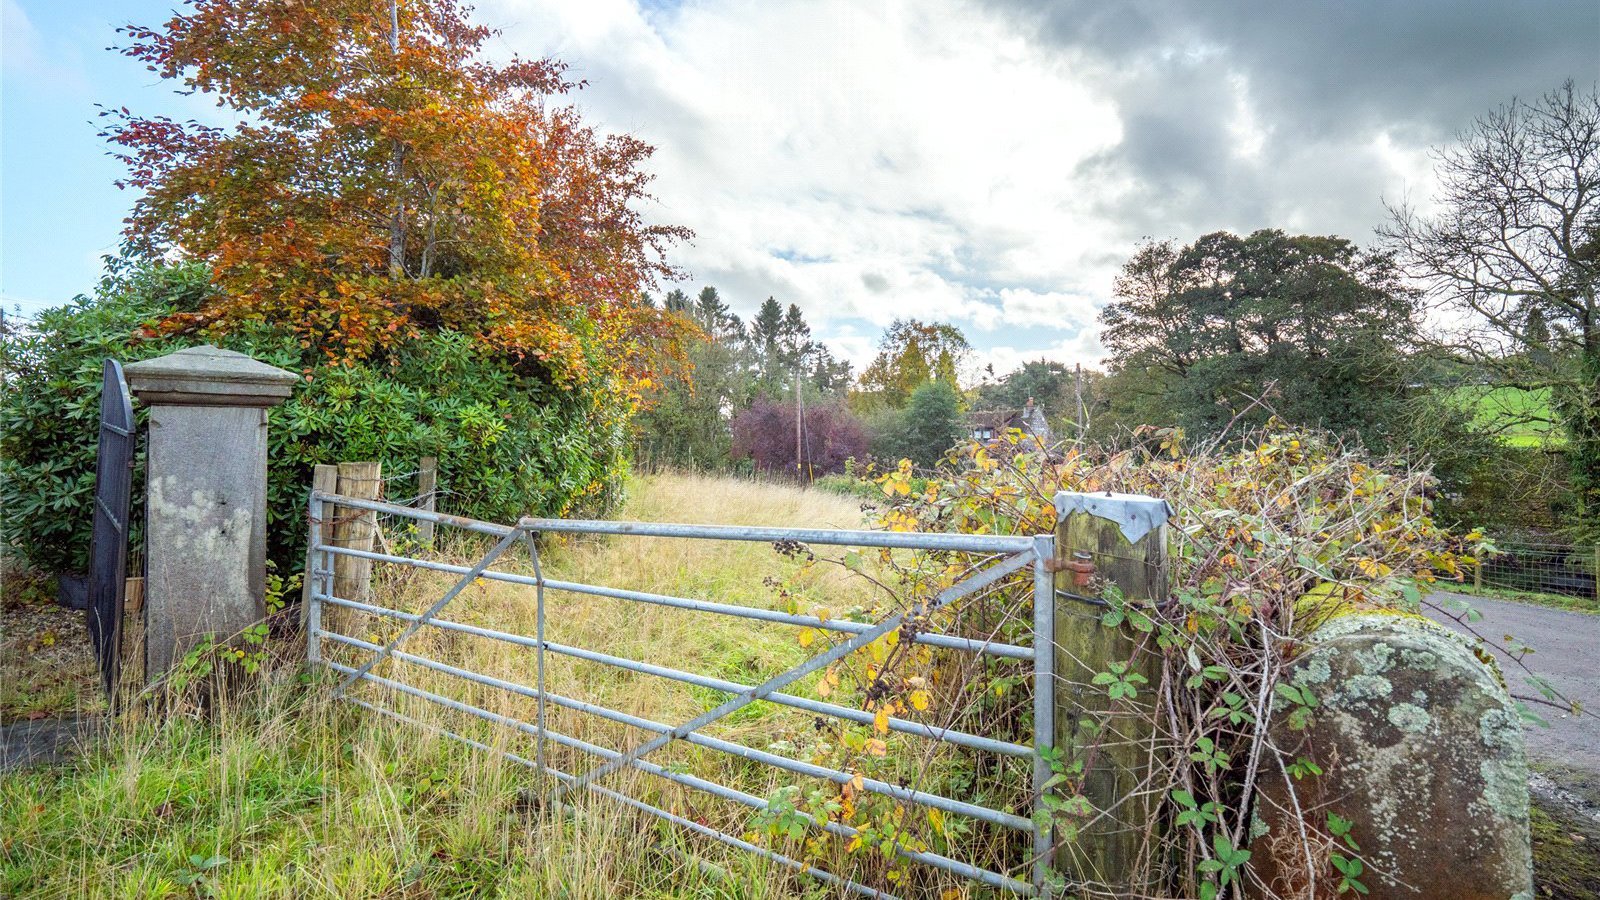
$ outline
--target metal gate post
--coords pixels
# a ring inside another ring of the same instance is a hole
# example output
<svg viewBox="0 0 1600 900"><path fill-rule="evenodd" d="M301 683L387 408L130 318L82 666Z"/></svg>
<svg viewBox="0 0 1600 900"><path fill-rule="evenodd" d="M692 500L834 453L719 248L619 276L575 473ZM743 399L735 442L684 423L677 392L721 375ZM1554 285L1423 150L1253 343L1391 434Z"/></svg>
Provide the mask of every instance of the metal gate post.
<svg viewBox="0 0 1600 900"><path fill-rule="evenodd" d="M305 593L307 637L307 662L314 667L321 663L322 597L329 589L323 570L331 569L331 564L322 548L323 540L323 518L326 505L317 491L313 489L308 502L308 513L310 525L306 572L303 577L306 584L313 587Z"/></svg>
<svg viewBox="0 0 1600 900"><path fill-rule="evenodd" d="M1046 785L1053 773L1044 752L1053 746L1055 734L1055 656L1054 641L1055 599L1054 578L1049 566L1054 557L1054 538L1051 534L1034 537L1033 641L1034 737L1033 775L1032 780L1034 825L1032 882L1041 898L1049 897L1048 881L1052 866L1053 829L1044 824L1048 819L1048 810L1045 805Z"/></svg>
<svg viewBox="0 0 1600 900"><path fill-rule="evenodd" d="M535 755L536 771L542 780L546 773L545 747L546 719L545 616L545 596L544 581L537 546L537 532L528 532L526 538L536 581L535 589L536 599L536 687L537 691L536 708L537 733L535 737Z"/></svg>

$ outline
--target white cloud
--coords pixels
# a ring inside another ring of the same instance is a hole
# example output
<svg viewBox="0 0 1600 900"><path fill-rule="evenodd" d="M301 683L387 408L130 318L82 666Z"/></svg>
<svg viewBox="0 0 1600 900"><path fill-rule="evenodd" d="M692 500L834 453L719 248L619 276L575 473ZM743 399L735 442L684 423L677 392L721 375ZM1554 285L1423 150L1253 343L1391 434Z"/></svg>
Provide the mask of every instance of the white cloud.
<svg viewBox="0 0 1600 900"><path fill-rule="evenodd" d="M700 284L714 284L746 316L768 295L803 306L816 334L859 365L884 325L901 316L954 322L997 369L1040 355L1069 362L1101 360L1096 319L1119 267L1144 236L1190 240L1206 231L1276 227L1370 242L1383 213L1379 200L1431 195L1426 145L1441 139L1440 122L1501 99L1478 90L1425 116L1422 107L1448 85L1416 84L1408 102L1386 107L1381 92L1346 87L1344 78L1370 83L1387 64L1428 72L1418 53L1451 56L1448 44L1384 38L1358 63L1345 60L1362 28L1343 17L1284 12L1272 29L1218 11L1216 23L1196 12L1147 14L1113 4L1011 3L998 0L924 0L865 4L843 0L692 0L643 8L634 0L482 0L477 18L504 31L493 52L565 58L591 85L575 99L602 128L633 133L657 146L654 218L694 228L699 237L673 257ZM1240 35L1309 27L1323 51L1310 63L1277 52L1278 42ZM1439 16L1390 12L1419 27Z"/></svg>
<svg viewBox="0 0 1600 900"><path fill-rule="evenodd" d="M1023 363L1040 359L1071 365L1080 364L1087 368L1101 368L1107 352L1100 344L1098 328L1086 328L1071 337L1046 346L1018 347L1006 345L992 347L978 352L977 369L981 371L990 366L996 375L1001 375L1019 368Z"/></svg>
<svg viewBox="0 0 1600 900"><path fill-rule="evenodd" d="M1123 251L1094 220L1096 186L1075 175L1078 165L1115 146L1121 135L1116 110L1064 67L995 17L955 0L915 4L704 1L649 15L627 1L573 4L550 0L493 0L480 6L480 19L504 29L496 52L565 57L590 84L576 99L601 127L634 133L656 145L658 218L692 227L699 236L674 257L700 283L714 283L742 314L769 295L800 304L820 335L838 345L859 342L900 316L955 322L982 344L1041 326L1075 332L1095 316L1089 297L1108 293L1111 260ZM837 347L854 360L862 349Z"/></svg>
<svg viewBox="0 0 1600 900"><path fill-rule="evenodd" d="M0 0L0 62L7 71L21 73L39 70L43 65L39 33L16 0Z"/></svg>

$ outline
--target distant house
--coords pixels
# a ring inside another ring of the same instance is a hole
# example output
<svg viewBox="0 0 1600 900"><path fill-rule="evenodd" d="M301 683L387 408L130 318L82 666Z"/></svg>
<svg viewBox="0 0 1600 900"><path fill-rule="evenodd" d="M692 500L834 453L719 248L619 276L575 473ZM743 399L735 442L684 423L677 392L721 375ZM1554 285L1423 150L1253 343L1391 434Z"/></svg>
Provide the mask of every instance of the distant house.
<svg viewBox="0 0 1600 900"><path fill-rule="evenodd" d="M1014 428L1034 437L1044 444L1050 444L1053 436L1042 409L1030 398L1026 406L1021 410L976 411L967 414L966 419L970 437L982 441L994 440Z"/></svg>

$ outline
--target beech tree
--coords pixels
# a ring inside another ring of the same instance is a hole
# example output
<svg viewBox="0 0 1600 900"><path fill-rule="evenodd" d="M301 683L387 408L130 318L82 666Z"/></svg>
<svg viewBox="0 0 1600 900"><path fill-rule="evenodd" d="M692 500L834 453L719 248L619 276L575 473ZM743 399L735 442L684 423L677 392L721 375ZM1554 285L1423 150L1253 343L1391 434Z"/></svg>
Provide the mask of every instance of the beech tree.
<svg viewBox="0 0 1600 900"><path fill-rule="evenodd" d="M217 292L199 311L168 317L162 331L218 331L263 320L294 332L306 349L331 361L373 358L408 336L439 329L461 332L564 385L607 377L625 397L650 384L651 365L673 341L679 321L636 299L660 277L671 274L662 254L686 229L646 224L639 210L651 177L641 168L653 148L632 137L599 135L563 97L578 87L556 60L488 62L479 54L491 31L468 20L468 8L453 0L319 0L315 3L196 0L160 27L126 26L124 54L239 115L240 124L222 128L108 109L105 133L129 169L120 185L142 192L126 224L126 246L131 254L155 259L174 253L210 264Z"/></svg>
<svg viewBox="0 0 1600 900"><path fill-rule="evenodd" d="M1591 540L1600 534L1600 277L1600 97L1592 87L1586 94L1569 82L1533 102L1513 101L1479 118L1456 145L1435 151L1439 191L1432 215L1404 206L1391 207L1392 220L1383 231L1410 274L1447 310L1453 325L1438 336L1446 349L1470 361L1497 384L1550 393L1553 422L1566 437L1575 520L1580 536Z"/></svg>

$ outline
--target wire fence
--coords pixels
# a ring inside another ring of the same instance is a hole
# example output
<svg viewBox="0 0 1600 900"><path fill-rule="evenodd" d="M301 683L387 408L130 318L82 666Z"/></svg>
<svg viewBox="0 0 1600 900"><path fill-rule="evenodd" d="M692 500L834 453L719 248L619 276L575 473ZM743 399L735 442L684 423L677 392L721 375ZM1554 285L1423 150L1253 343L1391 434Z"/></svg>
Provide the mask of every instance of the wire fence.
<svg viewBox="0 0 1600 900"><path fill-rule="evenodd" d="M1474 574L1474 587L1559 595L1600 600L1600 545L1576 545L1551 542L1528 542L1503 540L1495 542L1495 550L1484 557Z"/></svg>

